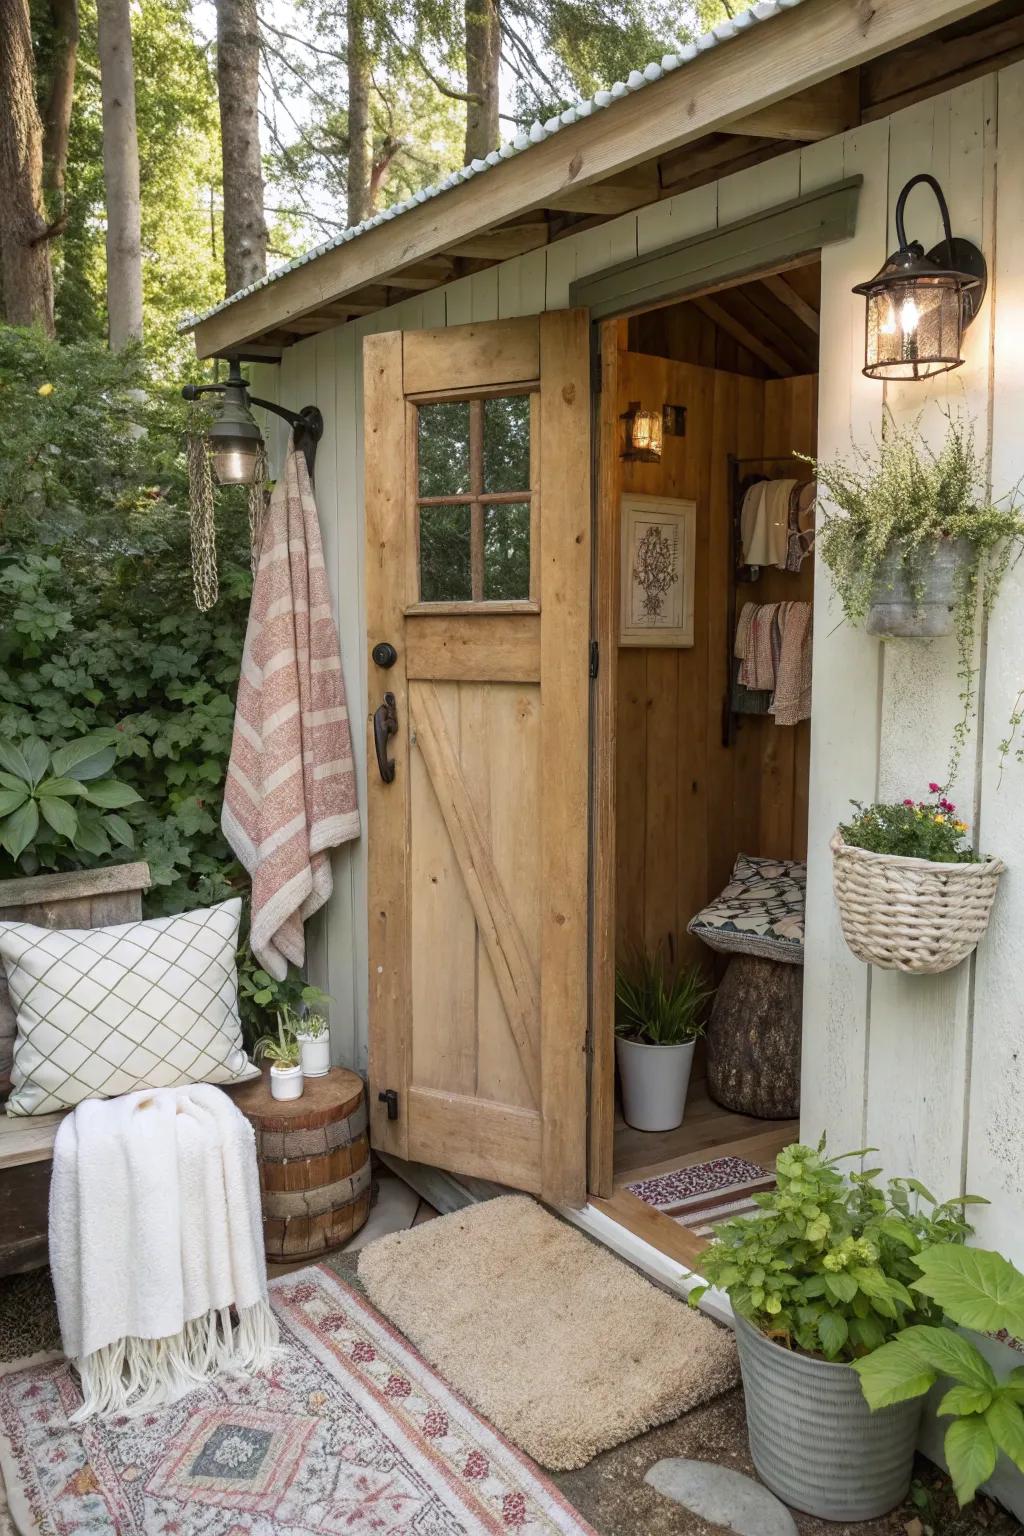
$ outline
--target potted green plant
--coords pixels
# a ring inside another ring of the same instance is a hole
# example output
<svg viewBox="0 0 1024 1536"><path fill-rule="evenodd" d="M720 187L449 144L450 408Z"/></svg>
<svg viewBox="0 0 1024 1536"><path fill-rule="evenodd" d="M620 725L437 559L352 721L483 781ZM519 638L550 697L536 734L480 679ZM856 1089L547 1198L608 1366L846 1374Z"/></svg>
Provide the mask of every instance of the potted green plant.
<svg viewBox="0 0 1024 1536"><path fill-rule="evenodd" d="M323 1014L308 1010L296 1023L296 1035L300 1046L301 1060L304 1077L313 1078L326 1076L330 1070L330 1045L329 1022Z"/></svg>
<svg viewBox="0 0 1024 1536"><path fill-rule="evenodd" d="M259 1060L270 1061L270 1084L272 1097L277 1100L293 1100L302 1096L304 1085L299 1043L293 1028L287 1023L283 1011L277 1014L277 1033L263 1035L255 1042L254 1055Z"/></svg>
<svg viewBox="0 0 1024 1536"><path fill-rule="evenodd" d="M978 1344L950 1325L982 1335L1024 1338L1024 1275L997 1252L941 1243L913 1256L918 1275L909 1286L941 1309L943 1321L910 1326L855 1365L866 1401L874 1412L921 1399L940 1379L946 1386L937 1405L938 1417L951 1419L944 1436L945 1458L961 1508L972 1500L979 1486L993 1476L1001 1452L1024 1473L1024 1366L1016 1366L1000 1378Z"/></svg>
<svg viewBox="0 0 1024 1536"><path fill-rule="evenodd" d="M997 858L980 856L966 840L968 827L937 783L930 783L928 800L863 805L853 801L856 815L840 826L831 841L834 885L844 937L852 952L867 963L915 974L943 972L962 962L974 949L986 931L1003 865Z"/></svg>
<svg viewBox="0 0 1024 1536"><path fill-rule="evenodd" d="M734 1311L752 1457L759 1476L787 1504L823 1519L853 1521L877 1518L900 1503L909 1488L921 1402L899 1401L871 1416L853 1363L878 1349L907 1326L940 1322L941 1311L926 1293L909 1289L919 1274L914 1257L938 1242L962 1243L970 1232L959 1199L939 1206L915 1179L893 1179L881 1187L878 1169L843 1174L838 1165L861 1152L829 1159L823 1139L819 1146L790 1145L777 1159L775 1192L755 1197L759 1215L726 1222L700 1261L703 1277L728 1293ZM690 1298L695 1304L706 1287L697 1287Z"/></svg>
<svg viewBox="0 0 1024 1536"><path fill-rule="evenodd" d="M682 1123L696 1040L704 1033L706 1004L712 994L698 965L676 968L666 965L660 953L653 955L637 951L616 972L616 1051L622 1087L623 1113L628 1124L643 1131L671 1130Z"/></svg>

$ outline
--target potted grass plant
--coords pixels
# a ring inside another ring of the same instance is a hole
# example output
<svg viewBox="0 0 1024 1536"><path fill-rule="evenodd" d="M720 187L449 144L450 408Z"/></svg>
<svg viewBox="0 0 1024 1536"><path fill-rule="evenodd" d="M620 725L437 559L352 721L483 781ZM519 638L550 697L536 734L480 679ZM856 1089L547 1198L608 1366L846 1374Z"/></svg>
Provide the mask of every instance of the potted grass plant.
<svg viewBox="0 0 1024 1536"><path fill-rule="evenodd" d="M976 947L986 930L1003 865L998 859L979 855L966 839L968 828L937 782L930 783L928 800L863 805L853 801L856 815L838 828L831 841L834 886L845 942L858 958L882 968L917 974L941 973L962 962Z"/></svg>
<svg viewBox="0 0 1024 1536"><path fill-rule="evenodd" d="M622 1086L623 1114L628 1124L642 1131L672 1130L682 1123L696 1040L704 1033L707 1001L712 994L698 965L676 968L661 955L634 951L616 972L616 1052Z"/></svg>
<svg viewBox="0 0 1024 1536"><path fill-rule="evenodd" d="M311 1011L304 1014L297 1022L295 1028L296 1037L299 1043L304 1078L316 1078L326 1076L330 1070L330 1045L329 1024L327 1018L321 1013Z"/></svg>
<svg viewBox="0 0 1024 1536"><path fill-rule="evenodd" d="M700 1261L703 1277L728 1293L734 1311L752 1458L760 1479L788 1505L826 1520L855 1521L877 1518L900 1504L909 1488L922 1404L919 1399L892 1400L873 1415L861 1390L860 1364L905 1329L941 1323L941 1309L926 1291L912 1286L920 1277L916 1256L937 1244L963 1244L970 1231L959 1199L940 1205L914 1179L891 1179L881 1186L878 1169L844 1174L838 1165L861 1152L828 1158L823 1140L817 1147L790 1145L777 1158L775 1191L756 1197L758 1216L725 1222ZM690 1293L694 1305L708 1287Z"/></svg>
<svg viewBox="0 0 1024 1536"><path fill-rule="evenodd" d="M276 1100L295 1100L303 1095L304 1081L299 1042L294 1030L282 1011L277 1016L277 1031L260 1037L254 1044L254 1055L256 1059L270 1061L270 1085L272 1097Z"/></svg>

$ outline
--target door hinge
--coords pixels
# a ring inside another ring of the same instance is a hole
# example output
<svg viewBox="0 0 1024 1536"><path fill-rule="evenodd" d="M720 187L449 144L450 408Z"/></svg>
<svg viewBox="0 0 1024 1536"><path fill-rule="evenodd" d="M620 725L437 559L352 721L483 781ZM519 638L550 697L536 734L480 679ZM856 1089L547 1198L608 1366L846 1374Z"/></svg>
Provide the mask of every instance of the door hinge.
<svg viewBox="0 0 1024 1536"><path fill-rule="evenodd" d="M590 642L589 659L589 675L591 679L597 678L599 670L599 642L595 639Z"/></svg>
<svg viewBox="0 0 1024 1536"><path fill-rule="evenodd" d="M397 1120L399 1115L398 1100L398 1094L396 1090L390 1089L378 1092L378 1100L387 1105L387 1117L389 1121L393 1121Z"/></svg>

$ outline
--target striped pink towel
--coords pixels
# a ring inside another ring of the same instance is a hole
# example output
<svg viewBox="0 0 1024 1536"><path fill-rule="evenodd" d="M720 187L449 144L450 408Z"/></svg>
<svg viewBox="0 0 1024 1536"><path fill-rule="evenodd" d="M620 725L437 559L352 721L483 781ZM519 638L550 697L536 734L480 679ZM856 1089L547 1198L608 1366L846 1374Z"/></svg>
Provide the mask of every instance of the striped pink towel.
<svg viewBox="0 0 1024 1536"><path fill-rule="evenodd" d="M326 902L333 888L327 849L360 835L352 746L337 632L333 620L318 518L304 457L292 448L271 500L264 529L245 642L222 815L222 831L252 879L251 949L259 962L276 980L285 979L288 961L300 966L304 959L303 922Z"/></svg>

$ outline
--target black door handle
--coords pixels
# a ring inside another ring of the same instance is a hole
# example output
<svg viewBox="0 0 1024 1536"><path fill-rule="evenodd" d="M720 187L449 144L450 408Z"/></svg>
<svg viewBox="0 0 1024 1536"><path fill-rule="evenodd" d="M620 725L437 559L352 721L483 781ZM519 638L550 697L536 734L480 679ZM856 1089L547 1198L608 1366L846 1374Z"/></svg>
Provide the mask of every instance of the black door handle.
<svg viewBox="0 0 1024 1536"><path fill-rule="evenodd" d="M395 764L388 756L388 740L398 732L398 724L395 695L387 691L384 696L384 701L375 711L373 719L375 748L379 772L384 783L392 783L395 776Z"/></svg>

